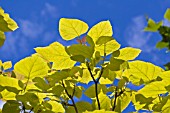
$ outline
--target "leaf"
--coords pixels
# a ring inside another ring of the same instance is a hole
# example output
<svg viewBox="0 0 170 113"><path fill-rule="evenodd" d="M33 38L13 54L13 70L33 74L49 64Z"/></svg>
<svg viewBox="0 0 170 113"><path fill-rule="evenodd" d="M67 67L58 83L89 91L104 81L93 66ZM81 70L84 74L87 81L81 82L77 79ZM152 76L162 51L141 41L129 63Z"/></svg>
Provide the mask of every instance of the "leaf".
<svg viewBox="0 0 170 113"><path fill-rule="evenodd" d="M9 77L0 75L0 85L6 87L4 86L14 87L18 89L18 90L22 90L21 89L18 84L18 80L14 78Z"/></svg>
<svg viewBox="0 0 170 113"><path fill-rule="evenodd" d="M61 36L64 40L71 40L77 37L81 37L79 36L87 32L88 28L88 25L84 22L80 20L76 19L73 19L61 18L59 22L59 32Z"/></svg>
<svg viewBox="0 0 170 113"><path fill-rule="evenodd" d="M168 47L169 43L167 42L163 42L161 41L156 44L156 48L161 49L167 47Z"/></svg>
<svg viewBox="0 0 170 113"><path fill-rule="evenodd" d="M96 97L95 90L95 84L91 85L89 88L88 87L84 93L85 95L91 98L95 98ZM102 89L102 93L106 93L107 89L105 85L98 84L98 88L97 90L98 94Z"/></svg>
<svg viewBox="0 0 170 113"><path fill-rule="evenodd" d="M147 31L156 32L160 27L163 23L162 21L161 21L157 23L155 23L155 21L151 19L148 20L148 26L143 30Z"/></svg>
<svg viewBox="0 0 170 113"><path fill-rule="evenodd" d="M103 108L102 110L98 110L90 111L82 112L85 113L116 113L118 112L110 111L105 111Z"/></svg>
<svg viewBox="0 0 170 113"><path fill-rule="evenodd" d="M113 40L114 40L114 38L110 36L101 36L101 38L100 36L96 42L97 45L100 45L105 44L110 41Z"/></svg>
<svg viewBox="0 0 170 113"><path fill-rule="evenodd" d="M50 62L53 62L53 64L52 68L58 70L67 69L73 67L76 62L70 59L70 57L65 50L64 46L58 42L55 42L46 47L41 47L35 48L36 52L42 56L42 57Z"/></svg>
<svg viewBox="0 0 170 113"><path fill-rule="evenodd" d="M12 62L11 61L7 61L3 63L3 69L6 70L11 68L12 66Z"/></svg>
<svg viewBox="0 0 170 113"><path fill-rule="evenodd" d="M62 103L59 103L55 101L49 101L48 103L52 105L52 111L56 113L63 113L65 112L65 110L61 104ZM56 112L56 111L57 111L58 112Z"/></svg>
<svg viewBox="0 0 170 113"><path fill-rule="evenodd" d="M168 20L169 22L170 20L170 8L168 8L165 13L164 16L164 18Z"/></svg>
<svg viewBox="0 0 170 113"><path fill-rule="evenodd" d="M102 92L104 91L101 91L98 95L101 109L110 110L111 106L111 101L107 95ZM97 101L97 99L95 103L96 107L97 108L98 108Z"/></svg>
<svg viewBox="0 0 170 113"><path fill-rule="evenodd" d="M129 67L128 72L130 76L130 80L133 84L137 85L146 84L156 79L163 71L163 69L150 63L141 61L132 61L134 62L129 62Z"/></svg>
<svg viewBox="0 0 170 113"><path fill-rule="evenodd" d="M165 87L167 84L165 81L155 81L157 82L153 82L148 84L138 91L138 93L144 95L146 97L148 97L157 96L157 95L166 93L167 91Z"/></svg>
<svg viewBox="0 0 170 113"><path fill-rule="evenodd" d="M113 52L112 56L117 59L121 59L126 61L131 60L133 60L140 54L141 50L139 49L134 48L130 47L125 47L127 48L124 48L118 51Z"/></svg>
<svg viewBox="0 0 170 113"><path fill-rule="evenodd" d="M27 79L33 79L35 77L43 77L47 75L49 68L47 64L41 57L34 55L30 57L27 57L23 59L16 63L14 67L14 71L22 75Z"/></svg>
<svg viewBox="0 0 170 113"><path fill-rule="evenodd" d="M36 83L34 85L41 89L43 91L47 91L49 89L49 85L47 83L44 79L45 78L35 77L32 81Z"/></svg>
<svg viewBox="0 0 170 113"><path fill-rule="evenodd" d="M3 113L20 113L20 103L15 100L10 100L6 102L3 107L2 112Z"/></svg>
<svg viewBox="0 0 170 113"><path fill-rule="evenodd" d="M75 55L81 55L85 57L86 58L91 59L92 56L94 51L92 48L84 45L78 44L74 44L70 46L67 48L67 50L70 54L74 56Z"/></svg>
<svg viewBox="0 0 170 113"><path fill-rule="evenodd" d="M151 110L151 109L153 106L155 98L151 97L145 97L145 96L141 94L137 94L133 93L132 97L132 101L136 110L140 110L143 109L147 110Z"/></svg>
<svg viewBox="0 0 170 113"><path fill-rule="evenodd" d="M72 60L83 63L85 62L85 57L81 55L75 55L70 57L71 59Z"/></svg>
<svg viewBox="0 0 170 113"><path fill-rule="evenodd" d="M104 68L103 74L102 75L99 81L101 85L102 84L113 84L113 82L116 77L116 73L115 72L108 69L109 68Z"/></svg>
<svg viewBox="0 0 170 113"><path fill-rule="evenodd" d="M10 18L9 14L4 13L4 11L0 6L0 31L4 32L13 31L17 29L18 28L17 24L14 20Z"/></svg>
<svg viewBox="0 0 170 113"><path fill-rule="evenodd" d="M112 27L110 23L110 21L103 21L99 23L92 27L88 33L88 34L93 40L96 45L96 41L97 41L99 37L104 36L112 36L113 32L112 31Z"/></svg>
<svg viewBox="0 0 170 113"><path fill-rule="evenodd" d="M99 51L102 56L104 56L104 54L105 52L107 56L108 55L117 50L120 48L120 44L115 40L112 40L106 43L107 44L97 45L95 47L95 51Z"/></svg>
<svg viewBox="0 0 170 113"><path fill-rule="evenodd" d="M3 45L6 38L4 32L0 31L0 47Z"/></svg>
<svg viewBox="0 0 170 113"><path fill-rule="evenodd" d="M1 91L0 93L2 97L2 100L16 100L15 95L16 97L16 94L12 92L10 92L5 89L6 90Z"/></svg>
<svg viewBox="0 0 170 113"><path fill-rule="evenodd" d="M76 103L76 106L78 110L78 113L82 113L87 110L90 111L92 110L92 107L90 103L84 101L80 101ZM76 112L73 106L69 106L67 110L66 108L66 113L75 113Z"/></svg>
<svg viewBox="0 0 170 113"><path fill-rule="evenodd" d="M120 59L116 59L113 57L111 57L110 60L110 64L107 65L108 68L112 71L120 71L118 70L124 69L124 65L126 62L125 61ZM125 66L127 67L126 64Z"/></svg>
<svg viewBox="0 0 170 113"><path fill-rule="evenodd" d="M116 106L115 111L120 112L121 112L125 109L126 109L129 104L130 104L131 100L131 92L126 92L124 93L118 97L118 100Z"/></svg>

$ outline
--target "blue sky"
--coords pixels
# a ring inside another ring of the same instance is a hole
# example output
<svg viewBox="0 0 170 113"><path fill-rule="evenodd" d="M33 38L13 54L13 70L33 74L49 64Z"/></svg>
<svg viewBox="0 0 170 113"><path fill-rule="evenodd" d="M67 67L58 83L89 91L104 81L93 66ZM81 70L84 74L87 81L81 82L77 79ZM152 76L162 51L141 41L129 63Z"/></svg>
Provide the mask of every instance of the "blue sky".
<svg viewBox="0 0 170 113"><path fill-rule="evenodd" d="M143 32L143 28L147 25L145 15L147 15L157 21L162 20L165 10L170 7L170 0L28 0L0 0L0 5L6 12L10 14L13 19L17 22L20 28L15 31L16 32L6 33L7 38L4 45L0 50L0 59L3 61L12 60L13 64L25 57L30 55L35 52L33 48L40 46L46 46L55 41L58 41L65 45L69 45L75 41L66 41L62 40L59 34L58 29L58 25L59 19L63 17L80 19L88 23L90 27L103 20L110 20L112 24L115 38L122 46L120 47L124 47L128 46L140 48L142 52L137 59L151 62L162 67L166 63L170 60L170 53L165 53L166 49L160 50L156 49L155 46L158 41L162 38L156 33ZM170 25L165 19L163 24Z"/></svg>
<svg viewBox="0 0 170 113"><path fill-rule="evenodd" d="M58 32L58 23L60 18L64 17L73 18L77 18L82 20L88 23L90 27L103 20L110 20L113 26L114 36L119 43L121 43L122 47L130 46L139 48L143 51L138 58L138 59L151 62L157 65L161 66L169 61L170 54L165 52L165 50L159 50L155 48L155 43L162 39L157 33L153 33L143 32L143 28L147 25L146 23L145 14L157 21L161 20L163 19L163 15L167 8L170 7L170 1L166 0L118 0L47 0L31 0L27 1L19 0L15 1L5 0L0 0L0 6L5 9L5 11L11 15L17 22L20 28L15 31L16 32L6 33L7 38L4 46L0 50L0 59L4 61L11 60L14 64L21 59L34 53L34 48L40 46L46 46L55 41L59 41L63 44L68 45L75 41L66 41L62 40ZM164 22L166 24L170 23Z"/></svg>

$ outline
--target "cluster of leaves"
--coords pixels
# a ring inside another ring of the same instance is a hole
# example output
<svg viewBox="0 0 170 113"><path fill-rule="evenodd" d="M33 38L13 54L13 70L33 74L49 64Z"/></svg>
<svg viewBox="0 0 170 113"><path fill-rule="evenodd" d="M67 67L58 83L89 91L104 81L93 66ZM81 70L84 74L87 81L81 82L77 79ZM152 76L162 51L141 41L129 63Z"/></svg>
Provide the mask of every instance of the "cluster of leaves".
<svg viewBox="0 0 170 113"><path fill-rule="evenodd" d="M164 25L163 26L163 21L157 22L157 23L153 20L152 19L148 19L148 24L146 28L144 29L145 31L154 32L159 32L160 36L161 34L162 40L157 43L156 46L158 49L167 48L169 52L170 48L170 26ZM170 22L170 8L168 8L165 13L164 15L164 19L165 19ZM170 70L170 62L164 65L166 69L166 70Z"/></svg>
<svg viewBox="0 0 170 113"><path fill-rule="evenodd" d="M18 28L17 24L14 20L9 17L9 14L4 13L4 11L0 6L0 47L4 44L5 38L6 40L5 33L3 32L8 32L16 30Z"/></svg>
<svg viewBox="0 0 170 113"><path fill-rule="evenodd" d="M35 48L36 53L19 61L14 65L14 69L11 71L10 69L12 65L10 61L6 62L0 62L0 99L6 101L2 109L2 113L21 113L19 112L30 113L32 112L37 113L110 113L123 112L128 106L132 102L136 110L136 111L145 110L166 113L170 112L170 97L168 92L170 91L170 71L167 71L153 64L144 61L134 60L142 50L135 48L127 47L120 49L120 45L113 37L112 27L109 21L103 21L95 25L88 31L88 25L83 21L76 19L61 18L59 24L59 32L62 38L66 40L71 40L76 39L79 43L68 46L64 46L58 42L55 42L46 47L39 47ZM134 90L129 87L129 84L140 85L144 86L139 90ZM93 102L85 101L80 99L83 95L88 97ZM94 83L87 88L84 88L85 84L89 84L90 81ZM114 83L118 80L118 84ZM81 38L83 34L85 37ZM81 101L74 101L77 99Z"/></svg>

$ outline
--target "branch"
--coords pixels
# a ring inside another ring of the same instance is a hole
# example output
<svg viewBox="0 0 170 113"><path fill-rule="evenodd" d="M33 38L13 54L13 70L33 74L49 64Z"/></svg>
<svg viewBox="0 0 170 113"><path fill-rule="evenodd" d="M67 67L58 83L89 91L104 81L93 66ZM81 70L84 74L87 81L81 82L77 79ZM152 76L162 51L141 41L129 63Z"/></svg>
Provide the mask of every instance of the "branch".
<svg viewBox="0 0 170 113"><path fill-rule="evenodd" d="M112 109L112 111L114 111L116 107L116 103L118 95L117 90L117 86L116 89L114 99L114 103Z"/></svg>
<svg viewBox="0 0 170 113"><path fill-rule="evenodd" d="M73 95L70 95L66 89L65 85L64 84L62 80L62 85L67 95L71 100L75 109L76 113L78 113L78 110L75 103L73 98L75 90L75 86L74 85Z"/></svg>
<svg viewBox="0 0 170 113"><path fill-rule="evenodd" d="M112 109L112 111L114 111L116 107L116 102L118 97L122 95L124 93L125 89L121 90L118 94L117 90L118 92L117 86L116 89L114 99L114 103Z"/></svg>

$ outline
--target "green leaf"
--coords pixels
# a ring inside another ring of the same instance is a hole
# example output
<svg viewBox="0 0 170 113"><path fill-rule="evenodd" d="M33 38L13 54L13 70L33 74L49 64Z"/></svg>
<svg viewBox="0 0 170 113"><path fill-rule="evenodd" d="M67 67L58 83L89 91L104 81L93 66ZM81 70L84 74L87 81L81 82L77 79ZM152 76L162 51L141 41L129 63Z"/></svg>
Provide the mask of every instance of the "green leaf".
<svg viewBox="0 0 170 113"><path fill-rule="evenodd" d="M43 77L47 75L49 68L46 62L40 57L39 56L33 55L33 56L25 58L16 63L14 67L14 71L22 75L27 79L33 79L35 77Z"/></svg>
<svg viewBox="0 0 170 113"><path fill-rule="evenodd" d="M87 34L86 39L87 41L90 46L93 47L95 46L93 39L89 36Z"/></svg>
<svg viewBox="0 0 170 113"><path fill-rule="evenodd" d="M84 93L85 95L91 98L95 98L96 97L95 90L95 84L91 85L89 88L88 87ZM97 90L98 94L102 89L102 93L106 93L107 91L107 89L105 85L98 84L98 89Z"/></svg>
<svg viewBox="0 0 170 113"><path fill-rule="evenodd" d="M134 62L129 62L129 67L128 72L130 76L130 80L133 84L137 85L146 84L153 81L154 80L163 72L163 69L150 63L141 61L132 61Z"/></svg>
<svg viewBox="0 0 170 113"><path fill-rule="evenodd" d="M97 45L95 47L95 51L99 51L102 56L104 56L104 54L105 52L107 56L108 55L117 50L120 48L120 44L115 40L112 40L106 43L107 44Z"/></svg>
<svg viewBox="0 0 170 113"><path fill-rule="evenodd" d="M112 36L113 32L112 31L112 27L110 23L110 21L103 21L99 23L92 27L88 33L88 34L93 40L95 44L96 42L97 41L99 37L104 36Z"/></svg>
<svg viewBox="0 0 170 113"><path fill-rule="evenodd" d="M16 102L18 101L12 100L10 100L6 102L3 107L2 112L3 113L20 113L20 107L19 109L20 103Z"/></svg>
<svg viewBox="0 0 170 113"><path fill-rule="evenodd" d="M75 55L70 57L71 59L72 60L77 61L83 63L85 62L85 57L81 55Z"/></svg>
<svg viewBox="0 0 170 113"><path fill-rule="evenodd" d="M98 95L101 109L110 110L111 108L111 101L107 95L102 92L104 91L101 91ZM97 108L98 108L97 101L97 99L95 103L96 107Z"/></svg>
<svg viewBox="0 0 170 113"><path fill-rule="evenodd" d="M161 49L167 47L168 47L169 43L167 42L163 42L161 41L156 44L156 48Z"/></svg>
<svg viewBox="0 0 170 113"><path fill-rule="evenodd" d="M145 97L145 96L141 94L137 94L133 93L132 97L132 101L136 110L140 110L143 109L147 110L151 110L151 109L153 106L155 98L151 97Z"/></svg>
<svg viewBox="0 0 170 113"><path fill-rule="evenodd" d="M101 38L100 36L96 42L97 45L100 45L105 44L110 41L113 40L114 40L114 38L110 36L101 36Z"/></svg>
<svg viewBox="0 0 170 113"><path fill-rule="evenodd" d="M102 75L99 81L101 85L102 84L112 84L114 80L116 77L116 73L115 72L108 69L109 68L104 68L103 74Z"/></svg>
<svg viewBox="0 0 170 113"><path fill-rule="evenodd" d="M32 81L36 83L34 85L41 89L43 91L47 91L49 89L49 85L47 83L44 79L45 78L35 77Z"/></svg>
<svg viewBox="0 0 170 113"><path fill-rule="evenodd" d="M116 106L115 111L121 113L126 107L127 109L127 107L131 101L131 92L126 92L124 93L118 97L117 103Z"/></svg>
<svg viewBox="0 0 170 113"><path fill-rule="evenodd" d="M167 87L167 83L164 81L155 81L157 82L152 82L148 84L138 91L138 93L144 95L146 97L148 97L157 96L157 95L166 93L167 91L165 87L166 85Z"/></svg>
<svg viewBox="0 0 170 113"><path fill-rule="evenodd" d="M115 58L125 60L125 61L129 60L133 60L140 54L141 50L139 49L134 48L130 47L125 47L127 48L124 48L118 51L113 52L112 56Z"/></svg>
<svg viewBox="0 0 170 113"><path fill-rule="evenodd" d="M0 6L0 31L4 32L13 31L17 29L18 28L17 24L14 20L10 18L9 14L4 13L4 11Z"/></svg>
<svg viewBox="0 0 170 113"><path fill-rule="evenodd" d="M153 20L151 19L148 20L148 26L143 30L147 31L156 32L160 27L163 23L162 21L161 21L157 23Z"/></svg>
<svg viewBox="0 0 170 113"><path fill-rule="evenodd" d="M3 45L6 38L4 32L0 31L0 47Z"/></svg>
<svg viewBox="0 0 170 113"><path fill-rule="evenodd" d="M88 28L88 25L84 22L80 20L76 19L73 19L61 18L59 22L59 32L61 36L64 40L71 40L77 37L81 37L79 36L87 32Z"/></svg>
<svg viewBox="0 0 170 113"><path fill-rule="evenodd" d="M168 20L169 22L170 20L170 8L168 8L165 13L164 16L164 18Z"/></svg>
<svg viewBox="0 0 170 113"><path fill-rule="evenodd" d="M67 48L67 49L70 54L74 56L75 55L81 55L85 57L86 58L91 59L92 56L94 51L92 48L84 45L78 44L74 44L70 46Z"/></svg>
<svg viewBox="0 0 170 113"><path fill-rule="evenodd" d="M118 71L124 68L124 65L125 61L120 59L116 59L113 57L111 57L110 61L110 65L109 63L107 67L112 71Z"/></svg>
<svg viewBox="0 0 170 113"><path fill-rule="evenodd" d="M64 89L61 85L58 85L54 86L50 92L54 94L58 97L60 97L62 92L64 91Z"/></svg>
<svg viewBox="0 0 170 113"><path fill-rule="evenodd" d="M53 62L53 64L52 68L58 70L67 69L73 67L76 62L70 59L70 57L65 50L65 47L61 44L59 42L55 42L46 47L41 47L35 48L36 52L39 54L45 59L50 62Z"/></svg>
<svg viewBox="0 0 170 113"><path fill-rule="evenodd" d="M6 70L11 68L12 66L12 62L11 61L7 61L3 63L3 69Z"/></svg>
<svg viewBox="0 0 170 113"><path fill-rule="evenodd" d="M37 95L33 93L28 92L23 95L16 95L16 98L17 100L27 104L27 105L31 105L33 107L37 106L39 103L39 99Z"/></svg>

